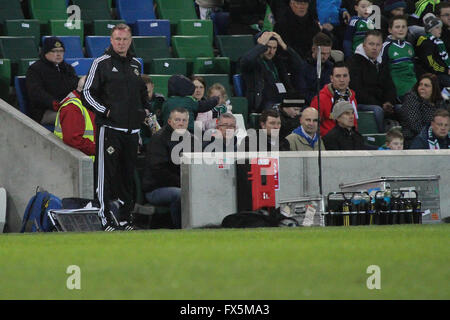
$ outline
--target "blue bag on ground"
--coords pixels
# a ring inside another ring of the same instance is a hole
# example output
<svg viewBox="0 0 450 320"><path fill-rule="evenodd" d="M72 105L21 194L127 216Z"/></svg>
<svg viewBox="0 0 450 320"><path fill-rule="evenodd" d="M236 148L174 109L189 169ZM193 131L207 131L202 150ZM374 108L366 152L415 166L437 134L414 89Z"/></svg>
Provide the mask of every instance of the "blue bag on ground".
<svg viewBox="0 0 450 320"><path fill-rule="evenodd" d="M48 211L54 209L61 209L62 207L61 199L50 193L46 191L38 191L39 187L35 195L31 198L25 210L23 218L22 225L20 232L51 232L54 228L48 217Z"/></svg>

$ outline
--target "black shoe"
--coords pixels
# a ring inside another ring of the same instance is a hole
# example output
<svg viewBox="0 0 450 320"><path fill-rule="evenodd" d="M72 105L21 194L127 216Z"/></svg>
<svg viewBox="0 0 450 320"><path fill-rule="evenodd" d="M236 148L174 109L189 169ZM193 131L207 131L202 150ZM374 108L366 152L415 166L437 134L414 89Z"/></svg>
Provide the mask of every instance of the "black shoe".
<svg viewBox="0 0 450 320"><path fill-rule="evenodd" d="M119 224L119 228L124 231L131 231L138 230L138 228L132 223L128 221L121 221Z"/></svg>
<svg viewBox="0 0 450 320"><path fill-rule="evenodd" d="M110 232L116 231L120 230L115 224L111 222L107 222L105 226L104 224L103 227L102 225L103 231Z"/></svg>

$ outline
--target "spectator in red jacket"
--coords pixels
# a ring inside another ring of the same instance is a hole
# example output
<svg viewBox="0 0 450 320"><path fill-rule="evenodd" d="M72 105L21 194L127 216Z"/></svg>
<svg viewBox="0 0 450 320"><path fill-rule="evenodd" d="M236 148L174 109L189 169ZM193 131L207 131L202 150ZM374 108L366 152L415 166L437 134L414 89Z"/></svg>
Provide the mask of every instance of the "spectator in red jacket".
<svg viewBox="0 0 450 320"><path fill-rule="evenodd" d="M92 157L96 155L95 136L96 127L95 124L95 114L90 110L84 107L81 102L80 97L85 81L85 75L79 80L77 89L68 94L60 103L55 124L55 129L54 133L64 141L68 145L81 151L87 155Z"/></svg>
<svg viewBox="0 0 450 320"><path fill-rule="evenodd" d="M357 102L355 96L355 92L349 88L350 78L349 69L344 62L339 62L334 65L330 79L330 83L324 86L320 93L320 136L322 137L327 134L330 130L334 128L336 124L335 120L331 116L335 104L340 101L349 101L353 107L354 111L354 120L355 128L357 128L357 120L358 116L357 111ZM316 95L312 100L310 106L318 110L318 99Z"/></svg>

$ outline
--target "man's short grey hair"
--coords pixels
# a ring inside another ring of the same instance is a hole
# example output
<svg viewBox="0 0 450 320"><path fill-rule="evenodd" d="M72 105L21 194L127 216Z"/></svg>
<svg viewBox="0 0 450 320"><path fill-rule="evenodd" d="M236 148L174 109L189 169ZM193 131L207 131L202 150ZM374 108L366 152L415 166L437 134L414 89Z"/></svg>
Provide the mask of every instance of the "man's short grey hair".
<svg viewBox="0 0 450 320"><path fill-rule="evenodd" d="M236 119L234 115L230 113L224 113L220 115L218 119L218 121L221 121L223 119L233 119L236 123Z"/></svg>

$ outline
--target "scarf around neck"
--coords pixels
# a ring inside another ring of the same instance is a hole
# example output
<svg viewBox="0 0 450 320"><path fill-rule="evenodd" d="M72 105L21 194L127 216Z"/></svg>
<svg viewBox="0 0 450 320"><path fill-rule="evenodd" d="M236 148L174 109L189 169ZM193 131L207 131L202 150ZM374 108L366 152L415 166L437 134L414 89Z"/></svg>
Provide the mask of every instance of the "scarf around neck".
<svg viewBox="0 0 450 320"><path fill-rule="evenodd" d="M439 150L440 149L439 140L433 133L431 125L428 130L428 139L429 149L435 150ZM450 139L450 132L448 135ZM448 147L450 150L450 143Z"/></svg>
<svg viewBox="0 0 450 320"><path fill-rule="evenodd" d="M427 34L427 38L433 42L438 48L440 57L446 64L449 69L450 67L450 60L446 49L445 44L441 39L434 36L430 34Z"/></svg>
<svg viewBox="0 0 450 320"><path fill-rule="evenodd" d="M294 130L293 133L295 133L305 138L308 143L311 147L312 148L314 148L315 143L318 141L318 137L317 133L315 134L313 138L312 138L304 131L302 126L300 126Z"/></svg>

